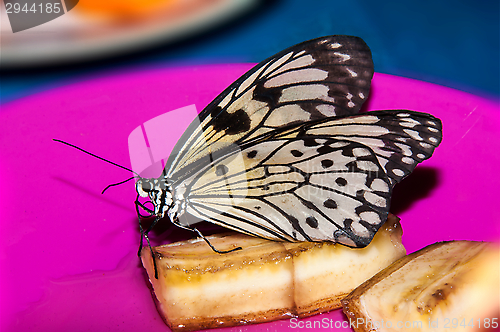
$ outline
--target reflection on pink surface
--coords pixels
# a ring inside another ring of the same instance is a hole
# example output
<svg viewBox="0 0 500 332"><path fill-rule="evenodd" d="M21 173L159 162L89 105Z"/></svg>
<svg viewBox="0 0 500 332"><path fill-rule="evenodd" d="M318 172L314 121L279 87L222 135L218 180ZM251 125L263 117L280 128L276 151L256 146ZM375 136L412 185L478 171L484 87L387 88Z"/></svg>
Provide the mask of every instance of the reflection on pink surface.
<svg viewBox="0 0 500 332"><path fill-rule="evenodd" d="M132 182L112 188L104 196L99 193L108 184L121 181L131 176L127 172L53 141L52 138L63 139L124 166L130 166L127 142L129 134L139 125L170 110L193 104L200 110L251 65L242 64L181 68L127 73L91 80L33 96L4 105L0 113L0 172L1 314L1 331L72 331L105 330L136 331L165 331L166 327L155 310L136 254L139 238L134 207L135 190ZM386 109L409 109L431 113L443 120L444 139L432 158L418 166L415 173L396 187L392 210L400 216L404 232L403 239L409 253L433 242L453 239L496 240L500 238L500 220L497 208L499 182L498 169L500 162L500 113L498 104L455 90L403 78L375 74L371 96L365 110ZM291 328L288 320L230 330L287 330ZM181 133L165 129L164 140L173 146ZM338 310L309 320L328 318L335 321L345 319Z"/></svg>
<svg viewBox="0 0 500 332"><path fill-rule="evenodd" d="M134 129L128 138L128 145L132 169L143 177L150 178L157 178L161 173L172 150L176 142L175 140L165 140L165 131L174 136L180 137L192 121L198 121L196 105L190 105L174 110L170 110L147 121Z"/></svg>

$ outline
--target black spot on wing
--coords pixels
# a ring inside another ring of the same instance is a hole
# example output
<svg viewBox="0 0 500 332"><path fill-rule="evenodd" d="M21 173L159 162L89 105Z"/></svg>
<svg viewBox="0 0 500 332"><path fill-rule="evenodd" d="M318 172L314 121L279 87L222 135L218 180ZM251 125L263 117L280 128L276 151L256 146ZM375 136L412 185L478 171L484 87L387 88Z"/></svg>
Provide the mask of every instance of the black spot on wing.
<svg viewBox="0 0 500 332"><path fill-rule="evenodd" d="M318 222L316 218L312 216L310 216L306 218L306 223L312 228L318 228Z"/></svg>
<svg viewBox="0 0 500 332"><path fill-rule="evenodd" d="M335 151L335 149L327 145L325 145L321 147L316 150L319 154L325 154L330 153L334 151Z"/></svg>
<svg viewBox="0 0 500 332"><path fill-rule="evenodd" d="M347 184L347 180L345 178L339 177L334 181L340 186L346 186Z"/></svg>
<svg viewBox="0 0 500 332"><path fill-rule="evenodd" d="M336 209L338 207L337 203L333 200L332 199L328 199L324 201L323 205L327 208L332 209Z"/></svg>
<svg viewBox="0 0 500 332"><path fill-rule="evenodd" d="M348 218L345 218L343 222L345 229L350 229L351 226L354 221L352 219Z"/></svg>
<svg viewBox="0 0 500 332"><path fill-rule="evenodd" d="M217 116L212 120L213 129L218 132L224 130L226 135L233 135L248 131L250 128L251 119L245 111L241 109L231 113L229 113L226 111L219 112Z"/></svg>
<svg viewBox="0 0 500 332"><path fill-rule="evenodd" d="M334 162L333 161L329 159L324 159L326 160L322 160L321 163L322 167L325 169L330 167L333 166Z"/></svg>
<svg viewBox="0 0 500 332"><path fill-rule="evenodd" d="M222 176L226 174L229 170L227 166L223 165L217 165L216 167L215 174L218 176Z"/></svg>
<svg viewBox="0 0 500 332"><path fill-rule="evenodd" d="M249 151L247 154L247 157L251 159L255 157L257 155L257 151L255 150L251 150L253 151Z"/></svg>
<svg viewBox="0 0 500 332"><path fill-rule="evenodd" d="M210 110L210 115L212 118L216 118L219 114L220 113L222 112L222 108L218 105L216 106Z"/></svg>
<svg viewBox="0 0 500 332"><path fill-rule="evenodd" d="M307 147L311 147L321 145L313 138L307 137L303 139L304 146Z"/></svg>

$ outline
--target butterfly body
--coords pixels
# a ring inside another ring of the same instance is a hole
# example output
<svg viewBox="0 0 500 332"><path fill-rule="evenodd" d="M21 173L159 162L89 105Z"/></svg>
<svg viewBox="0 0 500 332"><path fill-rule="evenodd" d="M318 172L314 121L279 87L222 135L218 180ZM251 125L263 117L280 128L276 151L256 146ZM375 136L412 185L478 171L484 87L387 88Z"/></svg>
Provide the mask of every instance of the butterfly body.
<svg viewBox="0 0 500 332"><path fill-rule="evenodd" d="M387 218L393 186L410 173L418 163L430 157L441 140L441 121L428 114L404 110L357 113L368 96L373 70L370 51L360 38L346 36L330 36L302 43L283 51L259 64L235 82L204 109L179 140L168 160L162 175L156 179L139 178L136 187L139 196L148 197L153 205L156 221L167 216L175 225L190 229L193 218L206 221L247 234L280 241L332 241L355 247L366 246Z"/></svg>

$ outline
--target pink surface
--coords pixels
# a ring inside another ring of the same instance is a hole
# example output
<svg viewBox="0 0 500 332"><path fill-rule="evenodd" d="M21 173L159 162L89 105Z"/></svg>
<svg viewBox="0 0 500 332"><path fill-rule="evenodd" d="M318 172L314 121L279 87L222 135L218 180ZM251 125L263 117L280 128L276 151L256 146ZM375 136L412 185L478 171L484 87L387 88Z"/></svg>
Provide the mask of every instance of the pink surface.
<svg viewBox="0 0 500 332"><path fill-rule="evenodd" d="M127 139L132 130L148 120L171 110L193 104L200 110L236 78L250 68L250 64L240 64L152 70L117 74L57 89L4 105L0 112L0 186L1 331L139 331L163 331L167 329L157 313L147 287L136 253L139 237L133 202L135 197L134 185L130 183L110 189L104 196L99 193L106 185L126 179L129 173L51 140L55 138L65 140L125 166L130 166ZM500 113L498 104L464 93L435 85L376 73L370 100L365 110L402 108L428 112L442 119L444 128L444 139L432 158L419 166L411 176L396 187L392 209L402 220L405 244L409 253L437 241L457 239L480 240L498 240L500 236L498 201L500 150ZM287 330L293 328L290 321L283 321L256 326L245 327L244 330ZM165 143L173 145L184 129L174 123L165 130ZM309 320L344 320L343 316L338 310Z"/></svg>

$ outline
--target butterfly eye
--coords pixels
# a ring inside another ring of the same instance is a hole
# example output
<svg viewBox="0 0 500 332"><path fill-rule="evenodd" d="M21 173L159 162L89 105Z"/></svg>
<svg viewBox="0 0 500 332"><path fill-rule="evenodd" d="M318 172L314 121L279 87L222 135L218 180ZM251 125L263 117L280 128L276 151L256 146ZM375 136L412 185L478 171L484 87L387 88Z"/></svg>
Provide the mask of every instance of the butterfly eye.
<svg viewBox="0 0 500 332"><path fill-rule="evenodd" d="M149 182L144 182L141 184L142 188L143 191L148 193L152 191L153 187L151 183Z"/></svg>

